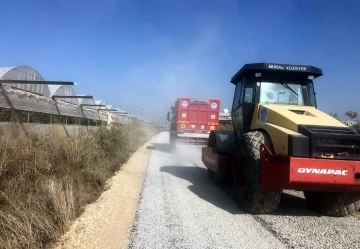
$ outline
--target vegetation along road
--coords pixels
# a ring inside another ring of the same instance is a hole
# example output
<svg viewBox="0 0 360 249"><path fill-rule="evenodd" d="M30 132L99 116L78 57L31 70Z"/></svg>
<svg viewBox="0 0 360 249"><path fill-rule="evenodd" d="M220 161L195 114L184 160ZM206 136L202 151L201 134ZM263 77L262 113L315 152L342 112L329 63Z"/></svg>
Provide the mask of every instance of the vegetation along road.
<svg viewBox="0 0 360 249"><path fill-rule="evenodd" d="M321 216L306 207L305 200L301 194L294 192L286 192L283 196L280 207L276 212L270 215L253 215L247 214L240 209L231 196L231 191L217 186L211 183L207 176L206 170L201 161L201 147L193 145L178 145L176 153L171 153L168 146L169 136L168 132L162 132L138 151L120 173L112 179L112 185L96 203L92 204L71 230L64 238L61 248L278 248L360 248L360 222L356 217L338 218ZM119 188L122 183L122 187L131 185L133 189L121 192Z"/></svg>

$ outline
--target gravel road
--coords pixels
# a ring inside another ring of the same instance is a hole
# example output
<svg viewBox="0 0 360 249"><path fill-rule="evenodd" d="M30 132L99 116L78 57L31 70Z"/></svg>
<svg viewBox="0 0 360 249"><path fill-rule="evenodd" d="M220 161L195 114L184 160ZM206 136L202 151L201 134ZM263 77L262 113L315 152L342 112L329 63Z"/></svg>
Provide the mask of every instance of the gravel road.
<svg viewBox="0 0 360 249"><path fill-rule="evenodd" d="M296 192L287 191L283 196L279 210L271 215L249 215L239 209L229 192L211 183L208 179L205 168L201 161L201 147L192 145L179 145L176 154L171 154L168 149L168 133L164 132L159 135L152 145L148 147L151 151L148 165L132 230L128 239L127 248L277 248L360 248L360 220L353 217L343 218L322 217L307 208L303 196Z"/></svg>

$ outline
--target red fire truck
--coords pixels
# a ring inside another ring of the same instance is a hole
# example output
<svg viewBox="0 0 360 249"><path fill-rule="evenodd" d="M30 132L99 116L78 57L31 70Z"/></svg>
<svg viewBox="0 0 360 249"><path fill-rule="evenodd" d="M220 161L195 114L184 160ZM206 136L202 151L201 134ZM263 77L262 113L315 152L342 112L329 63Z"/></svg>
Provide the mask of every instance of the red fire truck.
<svg viewBox="0 0 360 249"><path fill-rule="evenodd" d="M220 100L218 99L200 98L180 97L175 101L175 106L171 107L171 112L168 111L167 120L171 122L170 129L170 145L174 148L177 142L182 142L189 143L193 142L197 144L202 144L206 143L209 136L210 131L214 130L218 130L219 126Z"/></svg>

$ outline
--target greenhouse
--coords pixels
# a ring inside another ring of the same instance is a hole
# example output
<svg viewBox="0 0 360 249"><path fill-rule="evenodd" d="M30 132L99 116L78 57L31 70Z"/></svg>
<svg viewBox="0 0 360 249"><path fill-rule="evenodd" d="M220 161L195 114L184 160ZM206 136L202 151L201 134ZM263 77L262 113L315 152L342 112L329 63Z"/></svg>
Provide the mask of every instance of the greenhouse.
<svg viewBox="0 0 360 249"><path fill-rule="evenodd" d="M44 81L44 80L40 73L38 72L34 69L30 67L26 66L19 66L17 67L1 67L0 70L0 80L16 80L39 81ZM48 85L44 84L8 84L4 83L4 85L12 86L12 87L24 90L30 92L45 96L50 97L50 91Z"/></svg>
<svg viewBox="0 0 360 249"><path fill-rule="evenodd" d="M128 119L113 117L114 114L105 109L112 109L121 110L111 105L102 100L96 100L89 94L78 95L73 87L74 82L56 81L46 81L40 73L33 68L26 66L18 66L16 67L0 67L0 85L1 83L0 108L2 111L1 122L13 122L15 118L18 122L31 123L54 124L96 126L100 124L119 123L129 123Z"/></svg>

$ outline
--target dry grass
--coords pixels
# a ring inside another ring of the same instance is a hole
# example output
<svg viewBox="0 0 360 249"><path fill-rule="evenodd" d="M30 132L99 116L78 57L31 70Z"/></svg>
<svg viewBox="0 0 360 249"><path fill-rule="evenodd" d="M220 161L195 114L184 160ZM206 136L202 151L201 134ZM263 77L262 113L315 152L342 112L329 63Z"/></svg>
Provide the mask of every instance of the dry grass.
<svg viewBox="0 0 360 249"><path fill-rule="evenodd" d="M72 138L57 137L56 135L44 136L34 135L30 137L0 134L0 248L43 248L60 237L67 229L72 221L81 214L85 205L94 201L103 190L107 179L112 176L137 148L151 138L157 131L152 128L139 125L109 129L101 128L82 137Z"/></svg>

